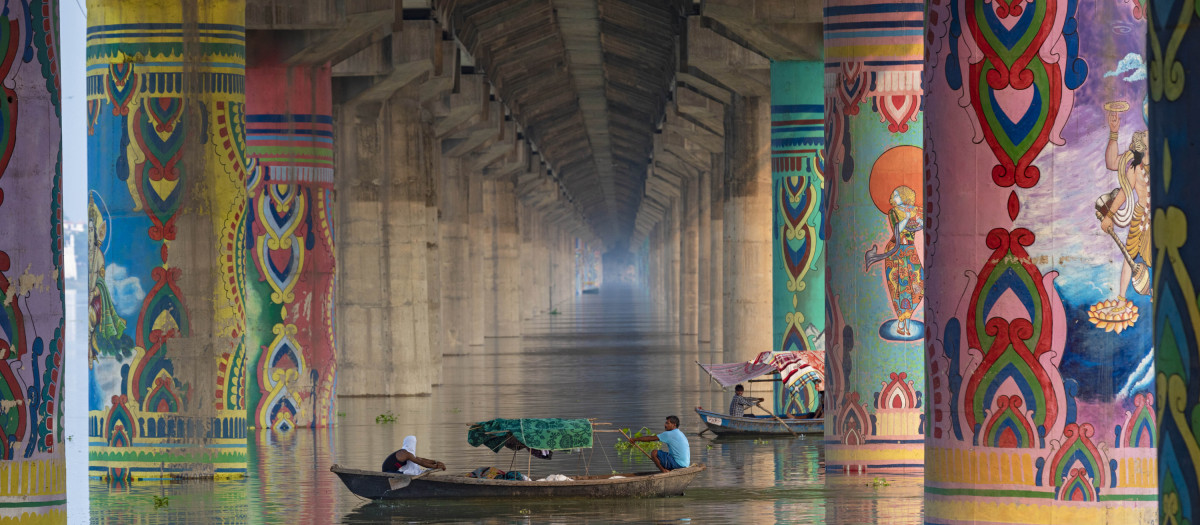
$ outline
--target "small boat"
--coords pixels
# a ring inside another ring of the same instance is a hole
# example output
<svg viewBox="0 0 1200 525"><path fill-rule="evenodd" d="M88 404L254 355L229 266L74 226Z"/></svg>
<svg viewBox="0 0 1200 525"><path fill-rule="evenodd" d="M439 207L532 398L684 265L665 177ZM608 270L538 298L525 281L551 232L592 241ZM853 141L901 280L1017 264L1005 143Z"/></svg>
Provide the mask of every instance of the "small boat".
<svg viewBox="0 0 1200 525"><path fill-rule="evenodd" d="M824 418L806 419L798 419L784 418L782 423L773 416L733 416L710 411L697 407L695 411L708 429L719 436L734 435L782 435L805 434L824 434Z"/></svg>
<svg viewBox="0 0 1200 525"><path fill-rule="evenodd" d="M702 463L685 468L666 472L646 472L575 477L572 481L523 481L469 477L465 474L427 473L417 476L351 469L335 465L331 469L355 495L372 500L402 500L406 499L495 497L514 498L594 498L657 497L682 495L687 486L707 467Z"/></svg>
<svg viewBox="0 0 1200 525"><path fill-rule="evenodd" d="M430 471L414 476L397 473L351 469L335 465L330 468L355 495L372 500L388 500L440 498L502 497L509 498L584 497L588 498L643 497L681 495L694 478L707 468L698 464L667 472L644 472L620 474L578 476L569 481L539 481L477 477L466 474L437 473ZM589 419L494 419L470 425L466 442L472 446L485 446L495 452L506 448L513 451L528 450L532 457L550 460L553 451L592 449L595 430Z"/></svg>

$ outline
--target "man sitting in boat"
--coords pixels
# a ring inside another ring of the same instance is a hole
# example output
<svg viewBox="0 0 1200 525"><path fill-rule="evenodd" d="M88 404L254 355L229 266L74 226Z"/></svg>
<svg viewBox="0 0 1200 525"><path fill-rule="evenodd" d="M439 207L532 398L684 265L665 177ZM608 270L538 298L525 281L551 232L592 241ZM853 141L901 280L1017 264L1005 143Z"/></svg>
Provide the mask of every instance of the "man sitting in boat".
<svg viewBox="0 0 1200 525"><path fill-rule="evenodd" d="M678 429L680 421L677 416L671 415L666 418L664 425L665 431L655 436L641 436L630 439L631 441L640 442L660 441L668 446L668 451L659 450L655 455L651 456L657 468L664 473L671 470L687 468L690 464L690 452L688 440L683 432Z"/></svg>
<svg viewBox="0 0 1200 525"><path fill-rule="evenodd" d="M743 397L744 389L743 385L739 384L735 388L735 394L731 401L729 408L730 415L736 417L742 417L744 413L744 408L751 408L764 400L763 398Z"/></svg>
<svg viewBox="0 0 1200 525"><path fill-rule="evenodd" d="M421 458L415 455L416 443L416 437L411 435L404 438L401 449L389 455L382 464L382 472L399 473L409 475L418 475L429 469L439 469L444 471L446 467L442 462L429 459Z"/></svg>

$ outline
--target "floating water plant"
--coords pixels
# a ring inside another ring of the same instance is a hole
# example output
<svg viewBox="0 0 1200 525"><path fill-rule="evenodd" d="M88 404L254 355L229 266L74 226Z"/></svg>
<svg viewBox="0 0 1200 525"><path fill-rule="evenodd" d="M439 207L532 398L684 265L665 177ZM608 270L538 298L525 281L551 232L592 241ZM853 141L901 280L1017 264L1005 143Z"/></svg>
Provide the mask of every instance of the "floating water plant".
<svg viewBox="0 0 1200 525"><path fill-rule="evenodd" d="M159 509L165 507L169 505L169 496L152 496L153 500L153 504L155 509Z"/></svg>
<svg viewBox="0 0 1200 525"><path fill-rule="evenodd" d="M618 452L630 453L634 453L634 444L626 440L615 442L614 447ZM639 442L635 444L643 450L647 452L661 449L663 444L659 441L651 441L649 442ZM630 428L620 429L627 435L634 438L650 435L653 433L647 428L642 426L636 433L630 434Z"/></svg>
<svg viewBox="0 0 1200 525"><path fill-rule="evenodd" d="M393 423L397 421L397 417L390 411L379 415L378 415L375 420L377 424L389 423Z"/></svg>

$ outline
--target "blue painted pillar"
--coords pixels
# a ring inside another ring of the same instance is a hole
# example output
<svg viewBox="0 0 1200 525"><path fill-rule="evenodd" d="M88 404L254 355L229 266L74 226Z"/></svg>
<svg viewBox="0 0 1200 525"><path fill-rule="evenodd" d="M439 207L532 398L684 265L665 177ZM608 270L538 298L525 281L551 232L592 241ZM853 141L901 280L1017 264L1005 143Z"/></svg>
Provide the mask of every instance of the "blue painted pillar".
<svg viewBox="0 0 1200 525"><path fill-rule="evenodd" d="M829 471L862 472L885 470L921 470L923 461L924 362L922 341L925 335L922 152L921 28L923 3L895 1L862 2L830 1L826 10L826 55L825 72L829 226L829 268L827 293L829 305L826 426L826 466Z"/></svg>
<svg viewBox="0 0 1200 525"><path fill-rule="evenodd" d="M825 317L825 273L823 163L823 119L822 62L772 62L771 67L771 157L773 228L772 235L773 257L773 350L777 352L815 352L823 362ZM796 382L790 389L778 384L774 390L776 414L815 412L820 401L818 391L824 388L820 382Z"/></svg>

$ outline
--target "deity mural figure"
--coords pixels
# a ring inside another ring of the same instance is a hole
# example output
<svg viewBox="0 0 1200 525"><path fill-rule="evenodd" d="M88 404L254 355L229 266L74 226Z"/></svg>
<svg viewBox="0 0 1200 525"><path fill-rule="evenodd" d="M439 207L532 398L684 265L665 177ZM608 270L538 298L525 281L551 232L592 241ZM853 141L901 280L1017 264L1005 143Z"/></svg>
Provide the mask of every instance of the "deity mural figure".
<svg viewBox="0 0 1200 525"><path fill-rule="evenodd" d="M887 214L892 237L885 247L883 253L878 253L875 244L865 254L865 271L878 262L883 261L885 281L892 307L897 317L895 332L902 336L914 336L909 324L924 295L924 270L915 243L915 235L924 228L922 207L917 206L915 190L903 185L893 189L889 200L891 207Z"/></svg>
<svg viewBox="0 0 1200 525"><path fill-rule="evenodd" d="M1127 151L1120 152L1118 144L1120 121L1120 114L1128 109L1128 103L1117 101L1105 105L1110 132L1105 152L1106 169L1117 172L1118 187L1099 197L1095 205L1095 214L1100 223L1100 228L1112 238L1122 252L1123 258L1119 279L1115 288L1116 298L1099 302L1089 310L1089 319L1093 324L1108 331L1120 332L1134 324L1138 317L1138 309L1125 295L1131 284L1135 293L1146 295L1150 293L1151 239L1148 138L1145 130L1135 132L1130 140ZM1127 229L1124 242L1116 234L1117 227Z"/></svg>
<svg viewBox="0 0 1200 525"><path fill-rule="evenodd" d="M88 237L88 272L89 294L88 310L89 324L89 368L100 355L121 354L121 350L128 345L123 345L121 339L126 327L126 322L117 312L106 279L105 259L103 245L107 237L107 224L93 196L89 196L88 209L89 222Z"/></svg>

